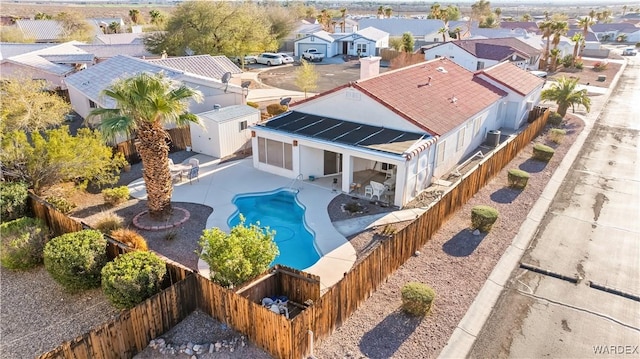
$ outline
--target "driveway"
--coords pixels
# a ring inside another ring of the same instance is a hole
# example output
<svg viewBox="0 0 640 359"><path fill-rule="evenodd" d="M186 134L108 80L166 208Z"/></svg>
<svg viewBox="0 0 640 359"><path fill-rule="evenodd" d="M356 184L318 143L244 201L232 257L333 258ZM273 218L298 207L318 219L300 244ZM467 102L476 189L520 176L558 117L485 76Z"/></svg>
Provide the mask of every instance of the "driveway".
<svg viewBox="0 0 640 359"><path fill-rule="evenodd" d="M540 217L538 232L521 260L521 268L512 273L510 280L486 324L478 336L470 358L501 357L573 357L578 358L623 356L636 358L640 356L640 238L640 174L638 163L640 156L640 105L637 100L640 96L640 60L634 57L629 63L610 99L598 117L596 104L594 113L586 116L587 125L593 127L546 214Z"/></svg>
<svg viewBox="0 0 640 359"><path fill-rule="evenodd" d="M317 84L318 86L313 92L319 93L324 92L356 80L360 79L360 65L358 60L352 60L345 62L340 56L324 60L321 62L312 63L319 75ZM295 72L300 66L298 62L294 64L269 68L263 65L252 65L251 68L267 68L259 73L258 77L261 82L269 86L292 91L301 91L295 83L296 76ZM381 74L389 69L381 66L380 70Z"/></svg>

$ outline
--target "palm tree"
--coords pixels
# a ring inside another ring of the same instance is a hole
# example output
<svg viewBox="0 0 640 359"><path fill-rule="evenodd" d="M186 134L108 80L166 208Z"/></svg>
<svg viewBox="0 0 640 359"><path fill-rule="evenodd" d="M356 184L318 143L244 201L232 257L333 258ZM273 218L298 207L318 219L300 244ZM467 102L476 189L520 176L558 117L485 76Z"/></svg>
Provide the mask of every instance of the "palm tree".
<svg viewBox="0 0 640 359"><path fill-rule="evenodd" d="M343 34L346 30L346 14L347 10L346 8L342 8L340 9L341 15L341 31Z"/></svg>
<svg viewBox="0 0 640 359"><path fill-rule="evenodd" d="M120 32L120 23L115 21L112 21L108 26L108 28L111 32L112 33L116 34Z"/></svg>
<svg viewBox="0 0 640 359"><path fill-rule="evenodd" d="M584 42L584 38L582 34L583 33L575 33L571 39L575 43L574 46L572 62L572 67L575 67L578 54L579 50L582 46L581 46Z"/></svg>
<svg viewBox="0 0 640 359"><path fill-rule="evenodd" d="M461 39L461 35L460 34L462 30L461 27L457 26L453 31L456 35L456 39L459 40Z"/></svg>
<svg viewBox="0 0 640 359"><path fill-rule="evenodd" d="M446 35L448 32L447 28L445 27L443 27L438 30L438 33L442 35L443 41L444 42L446 42Z"/></svg>
<svg viewBox="0 0 640 359"><path fill-rule="evenodd" d="M157 26L158 26L164 23L165 19L165 17L163 13L158 10L154 9L149 12L149 14L151 19L151 23Z"/></svg>
<svg viewBox="0 0 640 359"><path fill-rule="evenodd" d="M138 24L138 23L140 20L140 11L137 9L132 9L129 11L129 15L131 20L133 24Z"/></svg>
<svg viewBox="0 0 640 359"><path fill-rule="evenodd" d="M560 42L562 36L566 34L569 30L567 22L563 21L555 21L552 26L553 38L552 43L554 47L552 51L555 50L555 56L553 56L552 66L551 67L552 71L555 71L555 66L557 62L557 58L559 54L559 50L557 48Z"/></svg>
<svg viewBox="0 0 640 359"><path fill-rule="evenodd" d="M527 22L531 21L532 18L530 14L527 13L522 16L522 21Z"/></svg>
<svg viewBox="0 0 640 359"><path fill-rule="evenodd" d="M438 19L440 15L440 13L441 5L438 3L434 3L430 8L430 13L428 17L432 19Z"/></svg>
<svg viewBox="0 0 640 359"><path fill-rule="evenodd" d="M576 90L579 78L569 78L562 76L564 77L559 78L557 82L552 84L548 89L542 91L541 98L543 100L555 101L558 106L557 113L564 117L570 106L575 113L575 105L583 105L588 113L590 110L591 100L587 95L587 89Z"/></svg>
<svg viewBox="0 0 640 359"><path fill-rule="evenodd" d="M556 70L558 56L560 55L560 50L556 48L552 49L551 48L550 54L551 56L550 71L553 71L552 72Z"/></svg>
<svg viewBox="0 0 640 359"><path fill-rule="evenodd" d="M625 5L621 8L623 8L623 12L622 16L624 17L626 13L627 9L627 5Z"/></svg>
<svg viewBox="0 0 640 359"><path fill-rule="evenodd" d="M377 11L378 18L383 18L384 14L384 6L379 6L378 10Z"/></svg>
<svg viewBox="0 0 640 359"><path fill-rule="evenodd" d="M588 33L589 27L594 24L592 18L588 17L582 17L578 22L579 26L583 29L582 36L583 37L583 41L587 41L586 40ZM580 58L582 56L582 52L584 48L581 48L580 54Z"/></svg>
<svg viewBox="0 0 640 359"><path fill-rule="evenodd" d="M100 130L105 138L112 140L118 135L135 136L137 149L142 159L143 174L148 196L148 208L150 217L156 219L165 219L171 212L172 182L168 159L169 147L167 143L169 136L165 128L166 124L186 125L190 122L198 123L197 117L187 112L189 100L201 101L201 93L184 85L180 85L165 77L163 73L156 74L140 73L131 77L118 80L109 88L103 91L103 95L116 101L116 108L99 108L92 111L90 117L97 116L101 119Z"/></svg>
<svg viewBox="0 0 640 359"><path fill-rule="evenodd" d="M542 39L546 38L547 39L545 48L543 54L544 67L540 68L545 70L548 64L549 52L551 36L553 33L553 22L549 21L543 21L539 26L540 30L542 30Z"/></svg>
<svg viewBox="0 0 640 359"><path fill-rule="evenodd" d="M496 8L494 11L495 14L498 20L498 22L501 18L501 14L502 12L501 8Z"/></svg>

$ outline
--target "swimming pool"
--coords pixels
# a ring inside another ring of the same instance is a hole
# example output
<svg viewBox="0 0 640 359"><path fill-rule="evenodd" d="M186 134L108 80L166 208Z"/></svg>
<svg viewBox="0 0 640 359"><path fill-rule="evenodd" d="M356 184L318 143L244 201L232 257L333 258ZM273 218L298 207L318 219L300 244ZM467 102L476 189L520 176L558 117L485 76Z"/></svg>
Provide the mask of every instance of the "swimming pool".
<svg viewBox="0 0 640 359"><path fill-rule="evenodd" d="M240 220L239 215L242 214L246 219L246 224L260 222L260 227L268 227L275 232L275 240L280 253L270 265L280 264L301 270L309 267L314 264L321 258L316 248L314 234L306 225L304 218L305 208L297 199L296 192L285 189L275 191L237 195L232 202L239 209L227 220L230 228L236 226Z"/></svg>

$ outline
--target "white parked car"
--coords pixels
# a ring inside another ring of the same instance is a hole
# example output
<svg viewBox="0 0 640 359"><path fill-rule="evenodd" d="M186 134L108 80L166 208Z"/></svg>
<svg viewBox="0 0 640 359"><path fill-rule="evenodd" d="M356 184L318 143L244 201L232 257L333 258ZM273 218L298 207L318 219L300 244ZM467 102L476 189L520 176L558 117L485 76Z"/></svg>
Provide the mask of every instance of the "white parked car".
<svg viewBox="0 0 640 359"><path fill-rule="evenodd" d="M262 64L264 64L270 66L277 65L281 65L284 63L282 57L275 53L263 53L259 55L258 55L256 59L257 63Z"/></svg>
<svg viewBox="0 0 640 359"><path fill-rule="evenodd" d="M277 53L277 55L281 56L284 64L293 63L294 61L293 57L285 53Z"/></svg>
<svg viewBox="0 0 640 359"><path fill-rule="evenodd" d="M623 50L622 55L625 56L636 56L637 54L637 50L634 48L627 48Z"/></svg>

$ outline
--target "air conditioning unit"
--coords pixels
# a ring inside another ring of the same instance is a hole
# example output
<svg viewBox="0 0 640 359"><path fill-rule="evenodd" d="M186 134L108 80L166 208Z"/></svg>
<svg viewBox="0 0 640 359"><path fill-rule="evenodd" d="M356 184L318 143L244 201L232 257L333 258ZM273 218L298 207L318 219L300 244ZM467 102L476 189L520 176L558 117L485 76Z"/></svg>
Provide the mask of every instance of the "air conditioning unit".
<svg viewBox="0 0 640 359"><path fill-rule="evenodd" d="M526 106L527 110L530 111L532 110L534 106L534 102L532 101L527 101Z"/></svg>

